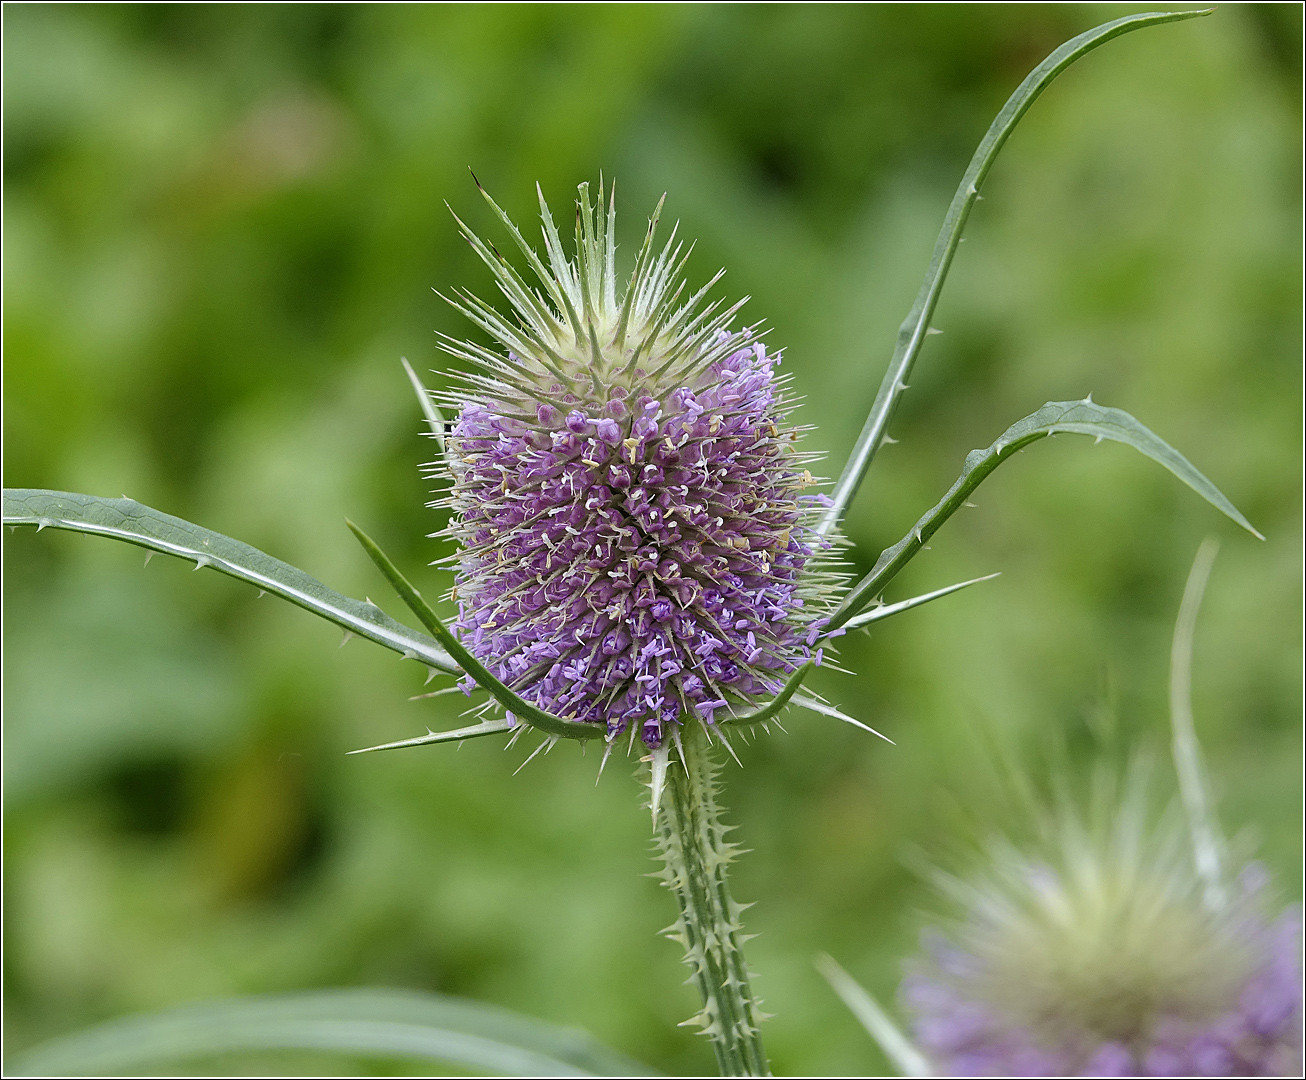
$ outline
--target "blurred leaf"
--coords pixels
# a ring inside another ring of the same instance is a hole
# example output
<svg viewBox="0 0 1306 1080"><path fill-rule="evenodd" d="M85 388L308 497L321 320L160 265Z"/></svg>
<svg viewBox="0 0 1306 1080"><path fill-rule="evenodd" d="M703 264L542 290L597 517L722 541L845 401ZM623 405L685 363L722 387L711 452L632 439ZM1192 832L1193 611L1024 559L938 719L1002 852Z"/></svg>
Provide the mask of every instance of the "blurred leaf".
<svg viewBox="0 0 1306 1080"><path fill-rule="evenodd" d="M321 991L210 1002L153 1015L122 1019L45 1043L9 1061L6 1075L98 1075L131 1074L187 1058L261 1050L326 1050L352 1054L426 1059L504 1075L589 1076L651 1076L657 1073L603 1046L583 1031L562 1028L488 1005L430 993L376 989Z"/></svg>
<svg viewBox="0 0 1306 1080"><path fill-rule="evenodd" d="M250 711L249 688L227 645L171 600L158 575L142 573L137 561L129 570L99 558L66 574L51 593L35 595L10 580L4 602L10 626L24 629L6 643L4 694L4 800L7 808L44 793L62 790L126 763L211 754L239 737Z"/></svg>
<svg viewBox="0 0 1306 1080"><path fill-rule="evenodd" d="M936 506L921 518L904 538L881 554L872 571L851 590L828 625L832 630L844 625L874 599L888 582L922 549L925 543L954 512L964 505L969 494L1002 462L1024 446L1060 432L1084 434L1127 444L1159 463L1254 536L1264 539L1226 497L1179 452L1123 410L1096 405L1089 399L1079 401L1046 403L1041 409L1008 428L998 440L985 450L974 450L967 456L963 473Z"/></svg>
<svg viewBox="0 0 1306 1080"><path fill-rule="evenodd" d="M196 570L208 566L275 594L356 634L451 674L460 671L456 663L432 639L393 620L372 603L346 598L305 573L248 545L145 506L130 499L107 499L82 494L32 489L4 489L3 524L59 528L117 539L155 551L196 561Z"/></svg>

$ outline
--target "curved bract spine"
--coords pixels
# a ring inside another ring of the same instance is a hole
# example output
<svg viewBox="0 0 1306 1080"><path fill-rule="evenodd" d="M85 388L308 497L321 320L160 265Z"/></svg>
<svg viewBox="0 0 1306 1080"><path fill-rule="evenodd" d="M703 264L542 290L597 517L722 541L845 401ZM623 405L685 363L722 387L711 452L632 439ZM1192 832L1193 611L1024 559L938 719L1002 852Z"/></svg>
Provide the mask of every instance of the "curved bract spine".
<svg viewBox="0 0 1306 1080"><path fill-rule="evenodd" d="M552 736L585 740L602 736L604 731L591 725L578 724L545 712L521 697L494 677L453 635L411 584L372 540L351 521L346 524L405 603L477 683L491 694L513 715Z"/></svg>

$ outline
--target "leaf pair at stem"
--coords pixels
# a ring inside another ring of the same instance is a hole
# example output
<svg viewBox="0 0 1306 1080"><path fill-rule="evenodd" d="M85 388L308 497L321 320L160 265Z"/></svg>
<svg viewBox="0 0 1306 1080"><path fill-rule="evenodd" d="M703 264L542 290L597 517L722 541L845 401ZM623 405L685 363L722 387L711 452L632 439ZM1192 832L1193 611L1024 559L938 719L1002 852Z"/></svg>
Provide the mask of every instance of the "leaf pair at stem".
<svg viewBox="0 0 1306 1080"><path fill-rule="evenodd" d="M541 710L496 678L459 641L377 544L351 521L349 527L396 592L431 634L429 638L396 622L369 601L357 601L334 592L304 572L240 542L145 507L129 499L104 499L71 493L26 489L4 490L4 524L67 529L110 537L197 562L196 569L208 566L277 594L360 636L426 663L434 672L468 673L501 703L512 716L371 748L383 749L465 739L509 731L519 720L554 738L593 739L607 734L599 725L578 723ZM1057 433L1070 432L1126 443L1156 461L1254 535L1261 536L1223 494L1181 454L1125 412L1085 401L1053 402L1009 428L993 445L967 455L964 471L947 493L899 542L883 552L872 570L847 593L825 631L861 627L989 578L974 579L891 605L871 609L872 602L989 474L1022 447ZM756 712L720 721L738 725L767 721L788 705L813 666L810 662L795 669L777 696Z"/></svg>

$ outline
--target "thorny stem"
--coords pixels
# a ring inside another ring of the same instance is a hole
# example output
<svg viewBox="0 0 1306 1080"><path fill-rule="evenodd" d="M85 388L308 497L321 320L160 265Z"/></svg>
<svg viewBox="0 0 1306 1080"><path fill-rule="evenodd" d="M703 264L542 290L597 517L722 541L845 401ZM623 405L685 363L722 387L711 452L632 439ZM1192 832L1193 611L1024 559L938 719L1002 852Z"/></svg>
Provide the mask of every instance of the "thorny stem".
<svg viewBox="0 0 1306 1080"><path fill-rule="evenodd" d="M709 737L700 724L692 720L681 727L680 760L669 767L658 822L657 845L665 866L660 877L677 898L680 916L664 933L685 948L685 959L703 1001L703 1010L684 1024L698 1024L711 1041L722 1076L770 1076L760 1033L760 1021L765 1018L749 986L749 973L740 946L745 939L738 918L746 906L732 900L727 883L727 867L740 850L723 839L731 827L722 825L716 799L718 766Z"/></svg>

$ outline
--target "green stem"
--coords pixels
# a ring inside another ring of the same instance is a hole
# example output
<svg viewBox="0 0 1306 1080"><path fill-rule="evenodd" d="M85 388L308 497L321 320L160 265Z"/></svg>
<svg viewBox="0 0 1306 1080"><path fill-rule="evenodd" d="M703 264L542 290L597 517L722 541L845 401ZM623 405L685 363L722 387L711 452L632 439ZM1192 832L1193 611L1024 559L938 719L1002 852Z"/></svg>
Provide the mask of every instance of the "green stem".
<svg viewBox="0 0 1306 1080"><path fill-rule="evenodd" d="M770 1076L760 1034L762 1014L749 986L749 974L740 946L743 940L739 918L746 905L739 905L731 898L727 883L727 867L738 852L738 846L724 841L730 827L722 825L716 799L718 765L708 735L699 723L692 720L681 727L681 761L669 765L658 822L658 843L665 866L661 877L677 898L680 915L666 934L685 948L685 959L703 1001L703 1010L685 1024L698 1024L710 1038L722 1076Z"/></svg>

